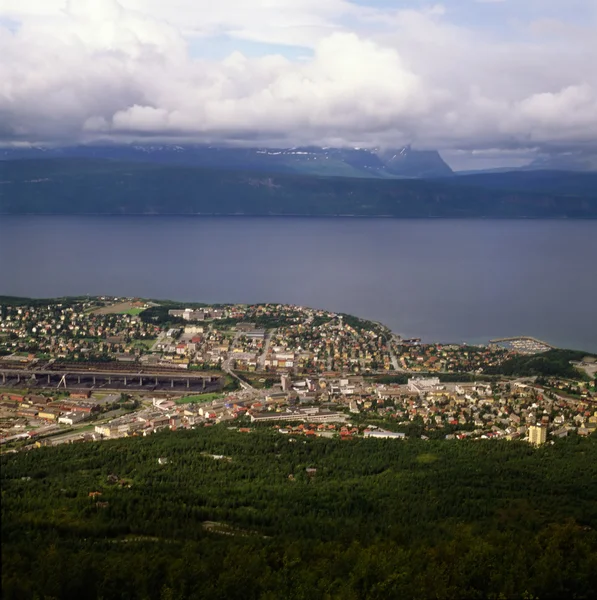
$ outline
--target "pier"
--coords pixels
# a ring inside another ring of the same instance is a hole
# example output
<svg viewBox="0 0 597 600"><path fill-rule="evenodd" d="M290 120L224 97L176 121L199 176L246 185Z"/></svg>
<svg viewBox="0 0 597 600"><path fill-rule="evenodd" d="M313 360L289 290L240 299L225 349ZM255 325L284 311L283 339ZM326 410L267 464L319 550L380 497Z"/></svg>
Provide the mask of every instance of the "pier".
<svg viewBox="0 0 597 600"><path fill-rule="evenodd" d="M515 350L527 354L540 353L556 348L548 343L529 336L516 336L514 337L507 337L490 340L490 344L506 344L511 346Z"/></svg>

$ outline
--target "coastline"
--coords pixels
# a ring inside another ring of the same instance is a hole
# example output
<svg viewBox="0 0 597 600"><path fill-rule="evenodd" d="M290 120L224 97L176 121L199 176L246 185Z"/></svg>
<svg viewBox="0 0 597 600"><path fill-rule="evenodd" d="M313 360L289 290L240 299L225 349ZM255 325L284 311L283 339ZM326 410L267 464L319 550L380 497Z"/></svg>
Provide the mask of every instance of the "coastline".
<svg viewBox="0 0 597 600"><path fill-rule="evenodd" d="M200 308L207 307L228 308L242 304L255 306L282 305L294 306L301 309L325 311L325 309L315 307L277 302L240 303L236 302L212 302L208 303L195 300L191 301L123 296L101 295L70 295L54 297L34 296L25 297L8 295L0 295L0 305L26 305L30 303L34 304L97 300L101 298L116 301L138 301L158 305L176 305ZM394 330L379 320L365 318L358 315L343 313L335 313L339 316L347 316L365 323L370 323L384 330L389 335L401 340L417 340L423 345L434 344L482 347L520 341L528 341L544 346L545 350L562 348L547 341L541 340L529 335L512 335L501 337L494 337L483 342L478 339L457 341L453 340L426 339L413 336L406 336Z"/></svg>
<svg viewBox="0 0 597 600"><path fill-rule="evenodd" d="M417 216L381 214L372 215L364 214L330 214L274 213L201 213L167 212L156 213L146 212L86 212L82 213L72 212L65 213L51 212L0 212L0 216L43 217L169 217L224 218L283 218L328 219L332 220L341 219L391 220L420 221L459 221L463 220L470 221L597 221L597 215L580 216L578 217L562 215L558 216L529 216L521 215L501 216L455 215L447 216L439 215Z"/></svg>

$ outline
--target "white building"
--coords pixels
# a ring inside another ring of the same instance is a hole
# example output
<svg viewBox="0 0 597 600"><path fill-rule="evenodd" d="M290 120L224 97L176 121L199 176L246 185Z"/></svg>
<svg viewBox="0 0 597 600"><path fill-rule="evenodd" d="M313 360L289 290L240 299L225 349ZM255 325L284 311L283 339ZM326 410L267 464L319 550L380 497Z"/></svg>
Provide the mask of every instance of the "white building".
<svg viewBox="0 0 597 600"><path fill-rule="evenodd" d="M440 381L439 377L432 377L428 378L408 378L408 390L413 393L422 394L426 392L431 391L435 388L440 385Z"/></svg>
<svg viewBox="0 0 597 600"><path fill-rule="evenodd" d="M199 334L204 333L204 328L203 326L195 325L185 325L184 330L185 334Z"/></svg>
<svg viewBox="0 0 597 600"><path fill-rule="evenodd" d="M62 423L68 425L73 425L84 420L88 416L84 413L76 412L70 412L65 414L58 418L58 423Z"/></svg>
<svg viewBox="0 0 597 600"><path fill-rule="evenodd" d="M386 431L384 430L376 430L372 431L367 429L364 433L364 437L386 439L405 439L406 435L403 433Z"/></svg>

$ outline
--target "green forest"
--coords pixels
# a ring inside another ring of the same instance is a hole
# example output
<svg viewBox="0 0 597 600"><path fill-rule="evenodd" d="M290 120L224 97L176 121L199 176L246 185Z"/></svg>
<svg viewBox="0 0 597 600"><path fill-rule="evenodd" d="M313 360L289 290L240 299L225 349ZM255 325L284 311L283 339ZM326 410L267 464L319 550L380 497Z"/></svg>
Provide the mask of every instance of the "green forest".
<svg viewBox="0 0 597 600"><path fill-rule="evenodd" d="M249 433L219 425L195 430L159 433L149 437L51 447L1 455L2 501L2 597L6 599L277 599L427 599L594 598L597 587L597 438L572 436L537 449L522 442L495 441L345 440L283 435L268 426Z"/></svg>
<svg viewBox="0 0 597 600"><path fill-rule="evenodd" d="M530 355L520 355L512 357L496 367L490 367L485 370L487 374L511 376L523 376L560 377L572 379L581 379L586 378L586 374L572 365L570 361L581 361L584 357L595 355L582 351L559 349L552 349L542 353Z"/></svg>

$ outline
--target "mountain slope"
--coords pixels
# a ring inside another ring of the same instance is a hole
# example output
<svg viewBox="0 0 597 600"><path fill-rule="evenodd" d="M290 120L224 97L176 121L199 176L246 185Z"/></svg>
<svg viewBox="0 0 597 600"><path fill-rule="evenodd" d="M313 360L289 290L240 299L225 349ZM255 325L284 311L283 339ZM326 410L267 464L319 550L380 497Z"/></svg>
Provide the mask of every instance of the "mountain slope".
<svg viewBox="0 0 597 600"><path fill-rule="evenodd" d="M597 187L583 195L494 189L485 189L479 185L462 185L460 177L443 180L407 180L346 178L206 169L190 167L75 159L0 161L0 214L154 214L289 215L320 216L343 215L413 217L564 218L597 218Z"/></svg>
<svg viewBox="0 0 597 600"><path fill-rule="evenodd" d="M385 162L386 170L393 175L401 177L422 178L448 176L452 174L452 170L445 162L437 151L417 151L412 149L411 146L407 146L399 149L389 149L380 153L381 159Z"/></svg>

